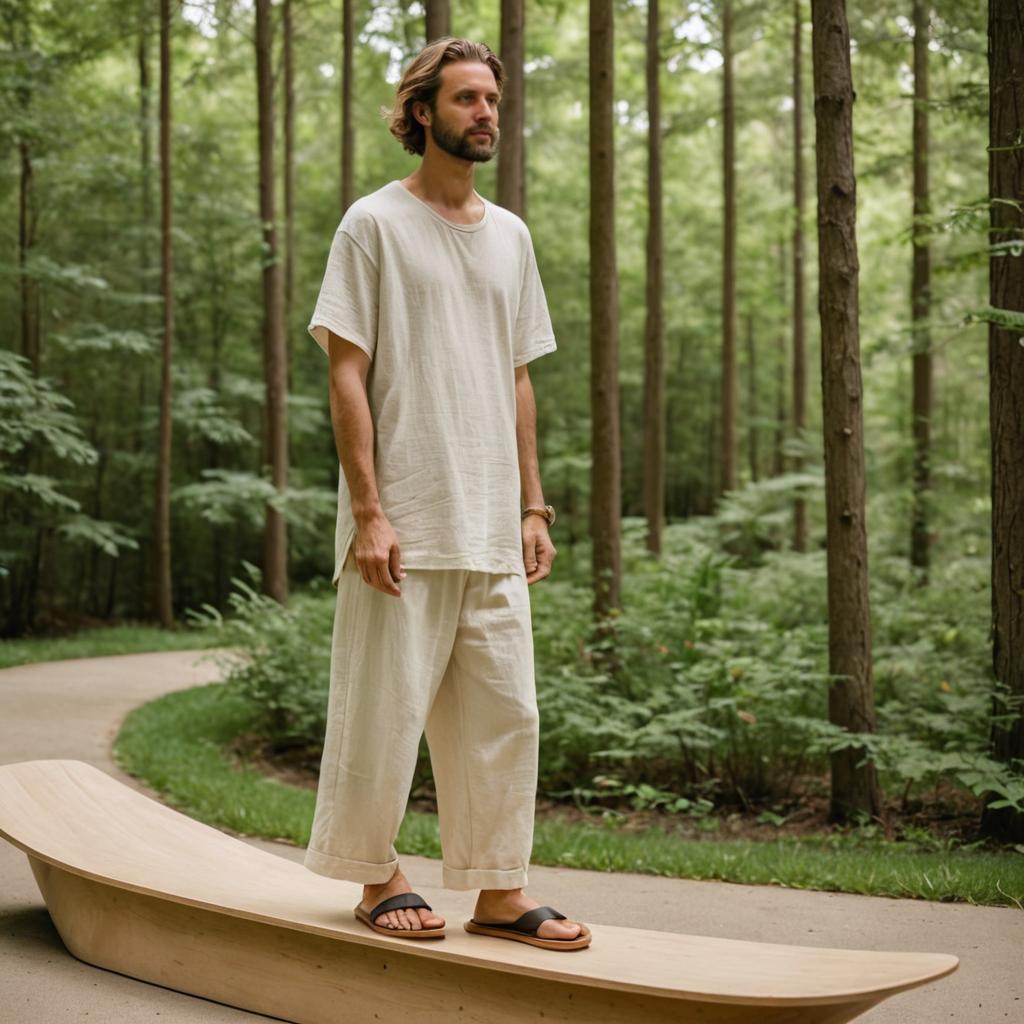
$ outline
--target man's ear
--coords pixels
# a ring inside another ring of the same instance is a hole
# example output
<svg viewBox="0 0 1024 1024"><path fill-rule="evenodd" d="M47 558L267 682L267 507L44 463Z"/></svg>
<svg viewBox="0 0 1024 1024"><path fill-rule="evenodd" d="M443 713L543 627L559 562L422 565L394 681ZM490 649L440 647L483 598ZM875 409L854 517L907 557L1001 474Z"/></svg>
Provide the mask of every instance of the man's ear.
<svg viewBox="0 0 1024 1024"><path fill-rule="evenodd" d="M424 126L429 126L429 119L425 120L419 115L429 113L429 106L422 101L416 101L413 105L412 111L414 116L419 123Z"/></svg>

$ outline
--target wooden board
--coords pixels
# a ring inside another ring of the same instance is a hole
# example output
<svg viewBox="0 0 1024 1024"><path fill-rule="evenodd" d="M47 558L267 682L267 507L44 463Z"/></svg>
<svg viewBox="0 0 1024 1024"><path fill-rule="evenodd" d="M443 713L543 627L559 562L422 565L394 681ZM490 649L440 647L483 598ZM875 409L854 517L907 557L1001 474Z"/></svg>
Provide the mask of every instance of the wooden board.
<svg viewBox="0 0 1024 1024"><path fill-rule="evenodd" d="M82 960L169 987L304 1024L332 1021L402 1020L427 991L438 1020L519 1021L538 1016L557 1021L700 1021L710 1024L738 1022L838 1022L851 1020L890 995L933 981L956 970L959 958L946 954L830 949L755 942L592 924L593 945L577 952L553 952L501 939L470 935L450 919L445 939L418 942L377 934L355 920L352 909L361 898L361 885L325 878L194 820L139 793L84 762L45 759L0 767L0 834L26 853L56 926L69 950Z"/></svg>

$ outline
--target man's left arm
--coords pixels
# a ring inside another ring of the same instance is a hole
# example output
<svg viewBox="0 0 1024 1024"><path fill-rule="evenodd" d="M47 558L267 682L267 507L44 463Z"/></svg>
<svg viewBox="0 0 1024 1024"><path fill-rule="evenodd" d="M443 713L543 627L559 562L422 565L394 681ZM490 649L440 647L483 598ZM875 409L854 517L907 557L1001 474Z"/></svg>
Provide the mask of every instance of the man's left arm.
<svg viewBox="0 0 1024 1024"><path fill-rule="evenodd" d="M536 408L533 390L526 363L515 368L517 449L521 481L523 507L543 507L545 503L540 478L536 436ZM521 523L524 564L527 575L527 583L531 584L549 575L556 550L550 538L547 521L541 515L531 514L523 518Z"/></svg>

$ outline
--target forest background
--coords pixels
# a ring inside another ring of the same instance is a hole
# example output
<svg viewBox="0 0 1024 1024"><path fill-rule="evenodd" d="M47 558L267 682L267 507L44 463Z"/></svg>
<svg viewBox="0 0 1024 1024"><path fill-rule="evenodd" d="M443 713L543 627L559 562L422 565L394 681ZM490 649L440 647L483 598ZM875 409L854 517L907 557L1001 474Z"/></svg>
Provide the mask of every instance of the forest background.
<svg viewBox="0 0 1024 1024"><path fill-rule="evenodd" d="M695 814L729 802L782 819L792 802L811 798L831 755L850 739L828 718L828 626L814 202L814 121L809 10L788 0L665 4L659 36L664 245L665 533L660 552L649 551L644 495L649 120L645 72L648 4L628 0L614 4L614 151L623 578L613 638L591 614L594 452L590 381L591 303L588 7L580 1L530 3L525 30L525 207L560 349L533 367L544 497L558 508L556 573L533 591L541 704L547 733L544 791L586 802L625 796ZM265 716L255 729L277 749L314 749L322 730L338 463L328 415L326 361L305 330L342 208L342 7L326 0L264 5L273 18L278 252L285 271L288 485L274 485L264 382L266 226L261 214L256 7L249 2L174 3L170 27L174 349L171 373L170 546L172 616L222 624L220 612L234 609L234 638L257 653L237 675ZM0 625L6 637L54 633L102 622L159 618L157 525L162 340L156 7L138 0L79 3L2 2L2 214L0 385L5 418L0 468ZM928 330L934 378L927 508L929 571L911 565L913 497L912 312L914 4L882 0L850 5L864 436L877 735L860 739L893 808L938 807L962 825L986 794L1024 811L1020 764L989 757L997 688L990 645L989 223L988 21L980 4L932 4L928 40L930 213L916 221L932 252ZM351 141L353 193L360 196L416 168L381 119L404 64L424 43L424 7L415 3L354 5ZM735 307L726 312L723 265L723 14L731 12L736 200ZM798 218L806 246L807 417L798 428L793 419L793 245ZM244 582L263 560L268 503L287 522L287 609ZM808 203L799 219L793 199L794 17L803 38L803 166ZM450 16L454 33L498 45L500 9L496 2L460 3ZM737 405L732 429L722 420L723 328L735 322ZM735 488L723 471L722 430L735 429ZM477 190L495 199L497 163L478 165ZM793 550L793 508L806 508L807 541ZM287 9L294 65L287 75L280 48ZM292 211L284 193L286 162L293 166Z"/></svg>

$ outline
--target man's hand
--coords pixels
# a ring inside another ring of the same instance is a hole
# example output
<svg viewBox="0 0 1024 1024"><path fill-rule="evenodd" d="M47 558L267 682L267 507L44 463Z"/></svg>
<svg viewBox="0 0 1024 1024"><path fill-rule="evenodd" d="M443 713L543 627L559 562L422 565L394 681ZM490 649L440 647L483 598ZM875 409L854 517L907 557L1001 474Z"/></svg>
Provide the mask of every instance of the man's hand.
<svg viewBox="0 0 1024 1024"><path fill-rule="evenodd" d="M397 583L407 575L400 561L400 551L398 539L388 519L381 511L358 521L353 549L358 569L364 581L372 587L392 596L402 596Z"/></svg>
<svg viewBox="0 0 1024 1024"><path fill-rule="evenodd" d="M522 537L524 564L527 574L526 578L529 586L546 577L550 574L556 551L549 534L547 521L539 515L531 514L522 519Z"/></svg>

